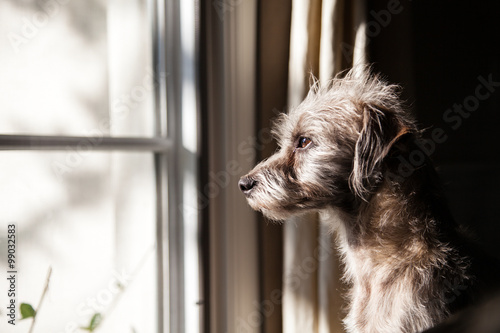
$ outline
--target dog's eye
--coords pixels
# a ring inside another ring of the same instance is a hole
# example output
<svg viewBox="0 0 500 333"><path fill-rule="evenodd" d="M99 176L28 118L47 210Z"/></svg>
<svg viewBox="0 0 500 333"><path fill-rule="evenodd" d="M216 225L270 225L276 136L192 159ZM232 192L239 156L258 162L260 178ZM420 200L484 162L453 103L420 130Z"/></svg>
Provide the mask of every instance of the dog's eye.
<svg viewBox="0 0 500 333"><path fill-rule="evenodd" d="M298 141L297 148L305 148L309 146L312 142L312 140L308 138L304 137L300 137Z"/></svg>

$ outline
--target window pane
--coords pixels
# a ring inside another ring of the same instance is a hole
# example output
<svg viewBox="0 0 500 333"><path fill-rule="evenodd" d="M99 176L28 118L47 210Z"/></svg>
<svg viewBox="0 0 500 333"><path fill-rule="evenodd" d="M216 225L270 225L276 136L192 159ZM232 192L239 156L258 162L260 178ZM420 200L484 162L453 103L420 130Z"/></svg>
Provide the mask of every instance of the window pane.
<svg viewBox="0 0 500 333"><path fill-rule="evenodd" d="M151 23L149 17L147 2L143 0L120 1L116 0L69 1L65 0L38 0L16 1L0 1L0 59L0 134L76 135L153 136L154 130L153 98L154 86L152 71Z"/></svg>
<svg viewBox="0 0 500 333"><path fill-rule="evenodd" d="M95 313L103 314L102 332L155 332L157 320L157 278L155 240L155 186L152 154L143 153L90 153L80 156L69 152L0 152L0 257L0 268L4 275L8 271L6 238L9 223L15 224L17 237L15 267L17 274L16 298L18 320L20 303L24 302L36 307L40 299L49 267L53 270L47 295L37 318L35 332L76 332L76 328L88 326ZM31 320L16 321L16 330L27 333ZM5 319L0 322L0 332L11 332L13 327ZM8 291L7 280L2 278L0 284L2 292Z"/></svg>

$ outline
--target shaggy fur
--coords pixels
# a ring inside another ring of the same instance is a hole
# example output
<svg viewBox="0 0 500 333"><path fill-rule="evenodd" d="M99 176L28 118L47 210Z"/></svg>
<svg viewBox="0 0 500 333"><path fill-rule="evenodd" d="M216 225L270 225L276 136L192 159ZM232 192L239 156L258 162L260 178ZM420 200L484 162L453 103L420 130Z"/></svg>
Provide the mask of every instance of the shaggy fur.
<svg viewBox="0 0 500 333"><path fill-rule="evenodd" d="M345 266L345 278L351 285L348 313L344 321L348 332L417 332L434 325L468 302L469 295L476 285L471 252L463 246L464 240L449 213L441 193L434 170L426 156L416 167L401 174L401 160L410 160L411 154L419 150L420 133L403 108L394 85L390 85L365 71L359 76L350 71L343 78L337 77L324 86L316 82L303 102L279 118L273 129L280 148L273 156L257 165L249 174L241 178L239 184L251 207L273 220L284 220L294 215L310 211L319 211L325 216L330 216L331 231L336 233L339 247Z"/></svg>

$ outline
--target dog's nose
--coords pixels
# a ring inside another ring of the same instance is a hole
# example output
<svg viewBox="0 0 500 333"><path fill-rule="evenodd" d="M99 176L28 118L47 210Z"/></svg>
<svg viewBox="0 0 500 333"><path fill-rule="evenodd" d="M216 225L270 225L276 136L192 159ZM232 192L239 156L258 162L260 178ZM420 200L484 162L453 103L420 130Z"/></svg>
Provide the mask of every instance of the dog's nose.
<svg viewBox="0 0 500 333"><path fill-rule="evenodd" d="M238 184L241 191L245 194L247 194L253 189L257 182L252 178L245 176L240 179Z"/></svg>

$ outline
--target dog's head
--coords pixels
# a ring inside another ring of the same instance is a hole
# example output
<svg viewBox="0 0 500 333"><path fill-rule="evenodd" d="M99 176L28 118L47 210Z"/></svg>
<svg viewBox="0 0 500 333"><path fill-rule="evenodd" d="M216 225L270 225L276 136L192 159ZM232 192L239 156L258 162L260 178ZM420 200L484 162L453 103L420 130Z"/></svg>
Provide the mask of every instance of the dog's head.
<svg viewBox="0 0 500 333"><path fill-rule="evenodd" d="M395 144L404 135L414 132L414 127L402 110L396 87L368 74L356 75L352 71L343 78L336 78L323 87L318 82L313 86L303 102L287 114L283 114L274 125L273 132L279 144L279 149L273 156L257 165L250 173L240 179L239 186L253 209L260 211L267 217L274 220L282 220L297 214L330 206L348 209L361 200L367 201L372 191L382 179L383 162Z"/></svg>

